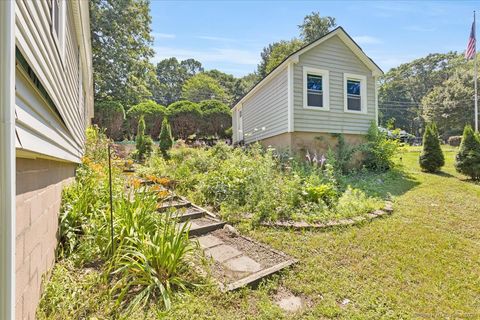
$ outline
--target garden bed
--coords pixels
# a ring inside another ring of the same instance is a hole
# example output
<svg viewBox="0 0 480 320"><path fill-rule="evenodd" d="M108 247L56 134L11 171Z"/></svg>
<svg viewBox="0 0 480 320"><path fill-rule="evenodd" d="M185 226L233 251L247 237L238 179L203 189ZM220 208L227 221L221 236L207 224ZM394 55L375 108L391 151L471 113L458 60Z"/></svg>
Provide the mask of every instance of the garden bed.
<svg viewBox="0 0 480 320"><path fill-rule="evenodd" d="M296 229L298 230L303 229L327 229L335 227L343 227L355 225L361 223L375 219L393 213L393 207L391 202L386 202L385 208L380 210L376 210L372 212L367 214L346 219L342 219L329 221L324 223L311 223L304 221L285 221L263 222L259 225L270 227L276 227Z"/></svg>

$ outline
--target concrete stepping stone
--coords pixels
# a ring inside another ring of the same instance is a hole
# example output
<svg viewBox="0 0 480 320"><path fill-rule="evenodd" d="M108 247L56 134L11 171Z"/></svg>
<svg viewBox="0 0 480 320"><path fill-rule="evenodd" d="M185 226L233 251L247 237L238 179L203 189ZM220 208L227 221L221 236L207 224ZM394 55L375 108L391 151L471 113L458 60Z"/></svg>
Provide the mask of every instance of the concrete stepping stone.
<svg viewBox="0 0 480 320"><path fill-rule="evenodd" d="M247 256L244 255L239 257L228 260L223 264L230 270L235 272L239 272L252 273L262 270L262 267L260 263L259 263Z"/></svg>
<svg viewBox="0 0 480 320"><path fill-rule="evenodd" d="M213 258L216 261L221 263L226 261L232 258L242 255L242 252L236 249L231 246L222 244L224 245L221 245L217 246L207 249L205 252L206 256Z"/></svg>
<svg viewBox="0 0 480 320"><path fill-rule="evenodd" d="M197 239L202 249L206 249L223 244L223 241L222 241L218 238L212 235L206 235L198 238Z"/></svg>
<svg viewBox="0 0 480 320"><path fill-rule="evenodd" d="M290 295L279 300L277 303L278 306L285 311L290 312L295 312L303 308L303 302L301 298L293 295Z"/></svg>

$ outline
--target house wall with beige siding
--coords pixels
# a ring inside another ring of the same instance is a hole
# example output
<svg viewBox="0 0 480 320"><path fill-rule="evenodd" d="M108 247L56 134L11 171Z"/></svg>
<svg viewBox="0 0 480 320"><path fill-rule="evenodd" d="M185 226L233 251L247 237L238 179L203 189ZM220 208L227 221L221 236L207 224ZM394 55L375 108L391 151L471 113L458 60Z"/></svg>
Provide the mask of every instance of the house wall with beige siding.
<svg viewBox="0 0 480 320"><path fill-rule="evenodd" d="M62 188L74 178L76 164L71 163L40 159L29 159L17 158L16 165L16 277L16 319L35 319L35 313L42 291L42 280L52 268L55 261L55 251L57 244L58 217L60 206Z"/></svg>
<svg viewBox="0 0 480 320"><path fill-rule="evenodd" d="M370 69L352 52L338 36L333 36L324 42L300 55L299 62L294 65L294 131L340 133L365 134L371 122L376 119L375 100L375 80ZM303 67L310 67L327 70L329 71L329 110L314 110L304 108L303 95L305 85L303 79ZM358 74L366 76L367 80L367 113L353 113L344 111L344 73Z"/></svg>
<svg viewBox="0 0 480 320"><path fill-rule="evenodd" d="M280 134L288 131L288 79L287 68L285 68L266 84L262 88L261 90L250 98L243 102L241 108L242 112L243 124L242 132L245 142L248 143ZM233 118L235 122L238 116Z"/></svg>

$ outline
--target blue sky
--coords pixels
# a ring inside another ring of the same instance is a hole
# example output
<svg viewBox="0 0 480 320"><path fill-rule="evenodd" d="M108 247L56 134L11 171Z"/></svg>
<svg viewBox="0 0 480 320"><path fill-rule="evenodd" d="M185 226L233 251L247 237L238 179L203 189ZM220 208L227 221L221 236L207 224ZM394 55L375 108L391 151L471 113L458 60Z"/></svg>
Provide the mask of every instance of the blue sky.
<svg viewBox="0 0 480 320"><path fill-rule="evenodd" d="M200 61L206 69L216 69L239 76L253 72L259 60L262 48L271 42L290 39L299 35L298 25L302 23L304 16L314 11L319 11L322 16L332 16L336 18L337 24L343 27L357 42L367 54L385 71L404 62L436 52L463 51L467 42L473 17L473 10L480 11L480 1L300 1L168 1L152 0L151 5L152 25L156 55L154 62L174 56L180 59L194 58Z"/></svg>

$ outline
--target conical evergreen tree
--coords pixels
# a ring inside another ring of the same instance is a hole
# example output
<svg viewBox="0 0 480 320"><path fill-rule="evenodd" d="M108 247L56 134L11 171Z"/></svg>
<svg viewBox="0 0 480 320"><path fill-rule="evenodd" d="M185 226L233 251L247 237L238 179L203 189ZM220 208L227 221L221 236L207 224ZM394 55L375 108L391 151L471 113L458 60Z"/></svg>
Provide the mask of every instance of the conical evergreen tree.
<svg viewBox="0 0 480 320"><path fill-rule="evenodd" d="M423 137L423 149L419 159L419 163L422 170L429 172L437 172L445 163L444 155L441 149L440 142L438 136L438 131L435 123L431 123L427 125L426 130Z"/></svg>
<svg viewBox="0 0 480 320"><path fill-rule="evenodd" d="M464 129L463 135L459 151L457 155L455 161L455 167L458 172L466 175L475 180L480 180L480 137L476 134L474 132L471 126L467 125Z"/></svg>
<svg viewBox="0 0 480 320"><path fill-rule="evenodd" d="M161 131L159 137L159 147L163 157L166 158L168 157L168 151L173 145L173 140L171 132L171 128L167 118L165 116L162 122L162 124Z"/></svg>
<svg viewBox="0 0 480 320"><path fill-rule="evenodd" d="M136 152L137 160L142 161L148 156L149 156L152 150L152 146L153 142L150 136L146 136L145 133L145 125L144 116L142 115L139 120L137 129L136 144Z"/></svg>

